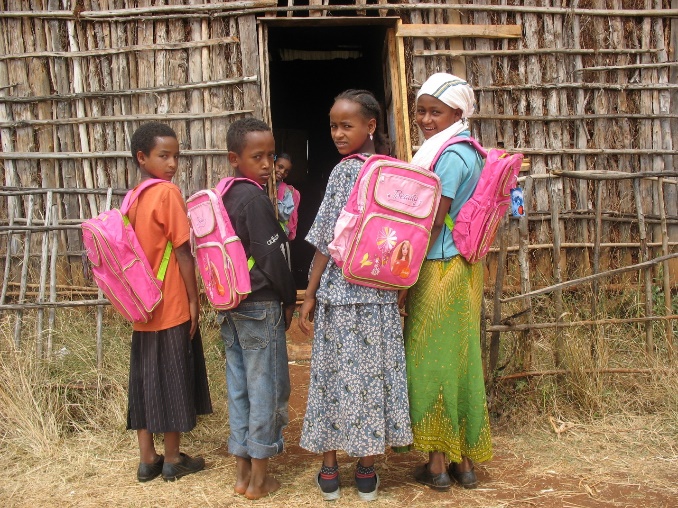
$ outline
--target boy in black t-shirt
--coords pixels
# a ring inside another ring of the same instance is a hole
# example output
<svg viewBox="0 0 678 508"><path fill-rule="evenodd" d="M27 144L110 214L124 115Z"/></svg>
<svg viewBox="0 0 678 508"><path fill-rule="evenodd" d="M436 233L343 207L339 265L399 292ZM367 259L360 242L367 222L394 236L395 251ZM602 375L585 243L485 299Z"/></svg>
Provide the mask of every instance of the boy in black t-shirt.
<svg viewBox="0 0 678 508"><path fill-rule="evenodd" d="M245 182L236 182L224 197L224 204L236 233L240 237L247 257L252 257L255 263L250 272L252 292L239 306L229 311L220 312L218 317L225 346L230 435L228 444L229 450L236 458L236 480L234 491L251 499L258 499L280 488L279 482L268 474L268 459L283 451L282 429L288 424L288 404L290 388L285 332L289 328L296 303L296 288L286 255L288 239L275 216L274 208L266 193L255 185ZM245 118L232 123L227 133L228 157L237 177L245 177L262 185L266 184L274 168L275 142L270 128L260 120Z"/></svg>

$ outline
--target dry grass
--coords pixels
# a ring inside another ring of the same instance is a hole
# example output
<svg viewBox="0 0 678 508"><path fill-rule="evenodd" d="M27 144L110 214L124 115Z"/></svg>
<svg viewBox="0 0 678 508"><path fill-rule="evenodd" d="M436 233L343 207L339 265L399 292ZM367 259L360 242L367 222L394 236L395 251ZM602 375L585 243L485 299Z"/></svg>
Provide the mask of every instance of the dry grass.
<svg viewBox="0 0 678 508"><path fill-rule="evenodd" d="M287 433L288 451L272 461L272 469L284 486L278 493L253 503L233 494L234 460L225 450L228 429L221 344L211 316L205 316L204 337L215 414L201 418L195 430L184 437L184 450L207 457L208 470L171 484L157 480L144 485L136 482L134 476L138 459L135 434L126 430L126 386L129 327L113 318L105 328L105 369L97 374L92 321L88 311L62 311L54 337L55 349L68 352L49 363L35 358L29 351L15 352L11 340L13 317L5 316L0 326L0 459L6 467L0 483L2 506L193 506L317 506L322 504L313 482L320 459L297 446L303 413L303 397L307 387L308 365L303 362L290 364L294 393ZM447 493L435 493L413 482L410 472L424 458L417 454L397 455L389 453L377 462L382 481L380 499L371 506L475 506L479 507L538 506L623 506L642 503L646 506L673 506L678 496L676 477L678 465L678 380L674 369L653 375L596 377L585 374L589 337L569 335L567 359L574 373L560 378L538 378L499 385L490 400L493 416L495 459L477 468L482 487L472 492L456 488ZM340 455L343 495L333 506L351 506L359 501L351 484L353 460ZM614 362L622 350L636 352L636 340L621 332L612 342L607 361ZM548 339L536 347L549 357ZM71 386L74 381L91 387L84 390ZM25 330L32 329L29 315Z"/></svg>

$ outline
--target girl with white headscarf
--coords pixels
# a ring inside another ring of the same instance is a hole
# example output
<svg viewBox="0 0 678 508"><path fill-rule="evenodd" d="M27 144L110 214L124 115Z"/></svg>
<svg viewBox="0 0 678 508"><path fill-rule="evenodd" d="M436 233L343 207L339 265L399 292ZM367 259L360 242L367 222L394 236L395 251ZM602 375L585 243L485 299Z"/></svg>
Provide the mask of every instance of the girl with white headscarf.
<svg viewBox="0 0 678 508"><path fill-rule="evenodd" d="M428 255L421 269L418 281L407 293L401 295L400 303L407 299L405 327L404 331L411 419L414 441L409 448L429 453L429 461L415 472L416 480L437 490L449 490L452 476L465 488L473 488L478 484L472 463L489 460L492 455L489 424L480 350L480 318L483 284L482 263L470 264L459 254L445 220L446 214L454 221L461 207L471 196L479 179L483 161L475 149L468 143L458 143L445 149L436 162L435 156L446 141L453 136L469 136L468 118L473 114L475 107L474 92L466 81L452 74L436 73L425 82L417 95L416 121L426 140L414 157L413 162L432 169L441 178L442 196L438 213L432 231Z"/></svg>

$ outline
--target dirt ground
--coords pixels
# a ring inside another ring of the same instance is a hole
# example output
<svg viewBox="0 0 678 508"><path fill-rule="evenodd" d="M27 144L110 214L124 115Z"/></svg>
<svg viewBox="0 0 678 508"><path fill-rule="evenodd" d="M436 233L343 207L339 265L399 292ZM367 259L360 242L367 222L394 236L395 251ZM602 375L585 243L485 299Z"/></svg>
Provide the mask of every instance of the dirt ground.
<svg viewBox="0 0 678 508"><path fill-rule="evenodd" d="M678 422L667 421L666 414L600 418L592 422L568 422L567 431L556 434L549 421L550 413L530 418L532 424L519 429L504 421L493 424L494 459L476 467L480 483L476 490L464 490L456 485L447 493L435 492L413 481L412 470L424 461L422 453L396 454L389 451L376 462L381 481L379 500L369 505L375 507L565 507L638 507L649 508L678 507ZM314 482L321 458L298 447L305 406L309 375L310 340L299 333L294 323L288 336L292 385L290 424L285 431L286 451L271 461L270 470L281 482L282 488L271 496L257 501L249 501L233 493L235 459L227 453L228 428L223 373L210 372L211 380L218 384L212 392L215 414L200 418L197 428L184 439L183 450L190 454L201 454L206 458L207 470L172 483L155 480L142 485L134 479L138 458L135 436L123 427L96 434L75 433L53 447L50 456L11 457L3 462L4 475L0 475L0 506L23 507L47 506L82 507L117 506L235 507L353 506L360 502L353 486L354 459L339 453L342 496L338 501L323 504ZM6 457L0 435L0 457Z"/></svg>

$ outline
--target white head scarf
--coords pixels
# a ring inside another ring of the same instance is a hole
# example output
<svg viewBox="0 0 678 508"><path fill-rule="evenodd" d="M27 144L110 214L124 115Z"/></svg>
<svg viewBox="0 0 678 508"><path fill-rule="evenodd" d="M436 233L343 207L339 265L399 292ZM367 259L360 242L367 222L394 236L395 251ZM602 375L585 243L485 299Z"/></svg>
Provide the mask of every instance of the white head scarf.
<svg viewBox="0 0 678 508"><path fill-rule="evenodd" d="M420 96L425 94L433 96L452 108L462 110L462 119L425 141L414 156L412 162L426 168L430 168L433 159L443 144L449 139L468 129L468 119L475 112L475 97L472 87L464 80L449 73L435 73L427 79L420 89L417 95L417 101Z"/></svg>

